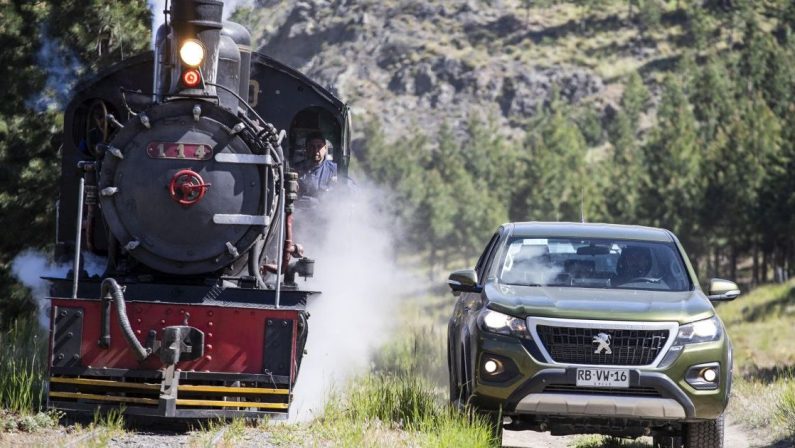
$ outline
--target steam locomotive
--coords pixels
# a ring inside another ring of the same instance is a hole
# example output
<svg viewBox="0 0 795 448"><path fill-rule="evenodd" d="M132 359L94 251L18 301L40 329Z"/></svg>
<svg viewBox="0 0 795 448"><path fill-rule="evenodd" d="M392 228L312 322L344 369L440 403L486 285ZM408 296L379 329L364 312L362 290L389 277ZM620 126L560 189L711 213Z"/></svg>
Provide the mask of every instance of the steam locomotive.
<svg viewBox="0 0 795 448"><path fill-rule="evenodd" d="M305 158L303 140L311 133L321 132L330 141L340 176L346 174L349 158L349 111L346 105L325 89L298 72L251 49L251 36L244 26L222 20L223 2L214 0L173 0L155 39L154 50L122 61L77 87L65 113L55 256L75 266L64 278L51 278L51 308L48 407L69 412L91 412L122 407L127 414L171 418L209 418L288 413L308 331L307 299L316 292L300 289L295 278L312 276L313 262L292 239L293 211L297 193L296 173L290 170ZM98 258L105 261L100 273L89 275L86 266Z"/></svg>

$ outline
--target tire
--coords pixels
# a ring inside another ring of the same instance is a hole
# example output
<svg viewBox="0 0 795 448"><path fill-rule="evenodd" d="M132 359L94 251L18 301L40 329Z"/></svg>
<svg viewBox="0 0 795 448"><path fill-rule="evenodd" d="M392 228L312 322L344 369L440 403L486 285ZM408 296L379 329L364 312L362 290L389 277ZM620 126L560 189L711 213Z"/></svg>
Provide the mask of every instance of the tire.
<svg viewBox="0 0 795 448"><path fill-rule="evenodd" d="M450 403L455 406L458 405L461 397L461 392L458 381L456 372L455 372L453 351L448 347L448 363Z"/></svg>
<svg viewBox="0 0 795 448"><path fill-rule="evenodd" d="M685 424L684 432L685 448L724 448L724 416L723 414L714 420L709 421Z"/></svg>
<svg viewBox="0 0 795 448"><path fill-rule="evenodd" d="M681 436L660 435L653 437L653 448L682 448L683 442Z"/></svg>

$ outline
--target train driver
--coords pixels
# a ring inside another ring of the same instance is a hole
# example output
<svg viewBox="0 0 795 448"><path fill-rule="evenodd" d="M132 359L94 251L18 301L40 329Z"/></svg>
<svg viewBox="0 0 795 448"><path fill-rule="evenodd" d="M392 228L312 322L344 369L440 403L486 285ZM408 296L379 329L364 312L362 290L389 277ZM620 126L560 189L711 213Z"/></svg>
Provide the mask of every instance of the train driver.
<svg viewBox="0 0 795 448"><path fill-rule="evenodd" d="M313 132L308 135L305 142L307 157L306 162L300 171L302 173L299 179L299 185L301 193L311 196L316 196L318 193L327 191L334 187L337 181L337 165L331 160L327 160L328 148L328 143L321 132Z"/></svg>

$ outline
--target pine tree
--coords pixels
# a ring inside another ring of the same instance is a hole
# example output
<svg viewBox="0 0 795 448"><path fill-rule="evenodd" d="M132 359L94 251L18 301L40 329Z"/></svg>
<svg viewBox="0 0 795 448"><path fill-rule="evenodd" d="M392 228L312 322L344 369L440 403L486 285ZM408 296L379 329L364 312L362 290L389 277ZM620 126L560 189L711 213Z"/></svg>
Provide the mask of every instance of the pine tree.
<svg viewBox="0 0 795 448"><path fill-rule="evenodd" d="M562 221L577 221L581 219L584 202L591 191L586 169L586 148L585 141L577 126L568 117L564 107L556 97L552 102L549 110L541 118L536 128L530 130L524 146L529 150L522 154L522 160L525 166L522 184L518 190L524 206L522 212L524 219Z"/></svg>
<svg viewBox="0 0 795 448"><path fill-rule="evenodd" d="M688 100L684 93L681 81L673 76L669 76L665 81L661 100L658 110L658 122L648 142L643 148L643 157L645 166L646 180L642 193L642 214L646 222L651 225L670 229L682 239L686 247L697 254L699 250L698 210L702 203L703 183L701 168L701 150L698 143L695 118Z"/></svg>
<svg viewBox="0 0 795 448"><path fill-rule="evenodd" d="M705 205L714 212L713 216L720 216L717 226L717 232L726 239L732 261L730 265L732 277L736 274L737 259L742 251L748 249L757 242L755 236L759 226L765 224L758 221L758 199L768 171L773 168L780 152L781 136L781 124L759 93L750 99L739 98L737 106L737 111L732 118L728 131L726 144L716 150L708 160L709 171L707 177L708 181Z"/></svg>
<svg viewBox="0 0 795 448"><path fill-rule="evenodd" d="M693 77L690 99L692 104L695 117L699 122L702 141L707 142L714 138L720 127L725 127L735 110L735 93L734 86L731 81L731 77L722 60L713 56Z"/></svg>

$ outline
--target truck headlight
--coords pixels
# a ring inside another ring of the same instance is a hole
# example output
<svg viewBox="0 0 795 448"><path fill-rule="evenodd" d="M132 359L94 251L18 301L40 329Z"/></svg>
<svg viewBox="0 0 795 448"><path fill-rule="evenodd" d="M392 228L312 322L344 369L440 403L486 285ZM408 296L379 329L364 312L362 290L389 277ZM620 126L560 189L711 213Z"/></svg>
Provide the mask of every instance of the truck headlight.
<svg viewBox="0 0 795 448"><path fill-rule="evenodd" d="M673 345L682 345L714 341L719 340L722 336L722 326L717 316L680 326L678 334L676 339Z"/></svg>
<svg viewBox="0 0 795 448"><path fill-rule="evenodd" d="M502 313L487 309L484 309L479 315L478 320L481 328L485 331L493 333L529 339L530 335L527 329L526 322L522 319L516 318Z"/></svg>

